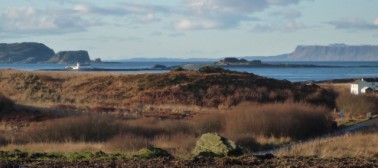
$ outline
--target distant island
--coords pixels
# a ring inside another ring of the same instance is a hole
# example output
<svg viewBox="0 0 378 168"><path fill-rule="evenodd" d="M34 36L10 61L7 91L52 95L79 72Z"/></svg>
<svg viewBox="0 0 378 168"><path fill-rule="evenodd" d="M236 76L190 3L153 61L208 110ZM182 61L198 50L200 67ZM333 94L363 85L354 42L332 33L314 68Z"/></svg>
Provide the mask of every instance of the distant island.
<svg viewBox="0 0 378 168"><path fill-rule="evenodd" d="M206 64L185 64L181 66L182 68L187 69L198 69L204 67L210 67L231 68L309 68L320 67L318 68L325 67L332 67L330 66L323 66L308 64L290 64L284 63L286 64L278 63L265 63L260 60L255 60L249 61L245 59L239 59L235 57L227 57L217 62Z"/></svg>
<svg viewBox="0 0 378 168"><path fill-rule="evenodd" d="M24 42L22 43L9 43L11 44L4 43L0 43L0 63L47 63L68 64L72 64L78 62L84 64L88 64L92 62L101 63L101 59L97 59L91 62L88 52L84 50L72 51L62 51L55 53L52 49L41 43L29 42Z"/></svg>
<svg viewBox="0 0 378 168"><path fill-rule="evenodd" d="M378 45L358 45L336 44L332 44L330 45L301 45L297 46L293 52L287 54L283 54L272 56L226 56L229 57L233 57L250 61L256 60L267 61L378 61ZM128 62L179 62L213 62L218 60L221 58L188 58L184 59L176 58L131 58L133 59L121 60Z"/></svg>
<svg viewBox="0 0 378 168"><path fill-rule="evenodd" d="M240 59L236 66L241 66L245 64L256 66L269 66L258 62L254 62L254 60L267 61L378 61L378 45L357 45L335 44L321 46L323 45L299 45L292 53L273 56L244 56L236 57ZM69 64L73 64L78 61L83 64L96 63L107 63L98 58L91 60L88 52L84 50L72 51L61 51L56 53L50 48L42 43L30 42L25 42L21 43L0 43L0 63L46 63ZM219 60L215 58L136 58L120 60L122 62L213 62ZM229 61L233 61L228 59L228 66L235 66ZM224 66L220 61L217 65ZM279 66L285 66L283 64Z"/></svg>
<svg viewBox="0 0 378 168"><path fill-rule="evenodd" d="M295 50L291 53L274 56L252 56L240 57L249 60L257 59L265 61L378 61L378 45L357 45L335 44L330 45L301 45L297 46Z"/></svg>

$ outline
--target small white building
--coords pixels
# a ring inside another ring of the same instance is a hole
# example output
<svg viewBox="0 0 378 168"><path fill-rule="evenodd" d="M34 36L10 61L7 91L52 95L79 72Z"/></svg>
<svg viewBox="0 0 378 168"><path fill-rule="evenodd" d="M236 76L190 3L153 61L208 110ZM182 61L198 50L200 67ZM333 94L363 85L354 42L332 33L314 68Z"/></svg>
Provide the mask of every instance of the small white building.
<svg viewBox="0 0 378 168"><path fill-rule="evenodd" d="M378 93L378 80L371 79L369 80L361 79L356 81L351 84L351 93L357 95L364 94L372 92L374 93Z"/></svg>

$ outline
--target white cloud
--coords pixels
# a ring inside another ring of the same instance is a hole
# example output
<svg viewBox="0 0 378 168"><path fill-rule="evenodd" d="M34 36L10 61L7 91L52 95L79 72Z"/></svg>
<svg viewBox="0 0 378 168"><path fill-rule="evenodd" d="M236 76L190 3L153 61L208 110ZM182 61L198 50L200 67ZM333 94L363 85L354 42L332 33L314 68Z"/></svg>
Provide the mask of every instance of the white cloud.
<svg viewBox="0 0 378 168"><path fill-rule="evenodd" d="M311 27L299 22L293 21L288 21L281 24L271 25L267 24L263 25L259 24L255 26L250 30L253 32L261 33L274 32L281 32L286 33L293 32L305 29L311 28Z"/></svg>
<svg viewBox="0 0 378 168"><path fill-rule="evenodd" d="M8 8L0 13L0 21L2 25L2 31L0 34L0 36L14 36L14 37L34 34L58 34L74 32L82 31L86 30L86 27L91 25L90 22L83 20L81 17L71 14L65 10L57 10L49 9L43 10L28 6L26 7Z"/></svg>
<svg viewBox="0 0 378 168"><path fill-rule="evenodd" d="M29 6L29 7L10 8L7 9L2 13L4 17L11 19L21 19L27 17L35 16L37 14L37 10L35 8Z"/></svg>
<svg viewBox="0 0 378 168"><path fill-rule="evenodd" d="M296 9L290 9L287 8L280 10L276 12L272 13L272 15L278 16L282 17L286 19L295 19L301 17L302 15L300 11Z"/></svg>
<svg viewBox="0 0 378 168"><path fill-rule="evenodd" d="M252 30L253 32L262 33L271 32L275 30L270 26L266 25L261 25L259 24L255 26Z"/></svg>
<svg viewBox="0 0 378 168"><path fill-rule="evenodd" d="M299 2L301 0L267 0L269 4L276 5L284 5L295 4Z"/></svg>
<svg viewBox="0 0 378 168"><path fill-rule="evenodd" d="M219 23L215 20L205 20L207 19L193 20L186 19L179 21L176 25L176 29L180 30L197 29L211 29L219 26Z"/></svg>
<svg viewBox="0 0 378 168"><path fill-rule="evenodd" d="M230 12L234 13L234 12L238 13L240 12L247 13L254 12L262 10L268 6L268 4L266 0L248 0L250 1L242 0L231 0L233 1L227 0L186 0L184 3L185 6L190 9L198 13L219 12Z"/></svg>
<svg viewBox="0 0 378 168"><path fill-rule="evenodd" d="M372 22L367 21L362 19L356 18L344 18L346 19L342 19L328 22L328 24L332 25L337 29L341 29L358 30L373 30L378 29L377 19Z"/></svg>
<svg viewBox="0 0 378 168"><path fill-rule="evenodd" d="M302 0L234 0L184 0L183 5L186 12L181 15L180 19L176 22L175 27L180 30L201 29L221 29L237 27L243 22L252 21L257 19L250 16L257 12L263 11L271 6L281 5L296 4ZM301 14L292 10L291 13L286 12L287 17L299 17Z"/></svg>
<svg viewBox="0 0 378 168"><path fill-rule="evenodd" d="M294 21L289 21L291 22L287 22L284 29L286 31L295 31L303 29L308 28L305 24L296 22Z"/></svg>
<svg viewBox="0 0 378 168"><path fill-rule="evenodd" d="M306 0L182 0L176 7L148 4L128 3L113 3L106 6L101 6L90 1L54 0L58 6L47 6L47 8L28 6L13 8L8 8L0 12L1 36L10 35L19 36L35 34L58 34L85 31L93 26L100 26L104 24L117 24L121 26L126 22L133 24L134 27L140 24L149 24L160 21L164 21L164 23L173 23L173 27L178 30L209 29L228 29L237 27L243 23L257 20L252 14L263 11L271 6L295 4ZM280 14L288 18L293 18L301 16L299 11L280 11ZM124 22L115 22L121 18Z"/></svg>
<svg viewBox="0 0 378 168"><path fill-rule="evenodd" d="M377 25L378 27L378 19L377 17L374 21L374 25Z"/></svg>

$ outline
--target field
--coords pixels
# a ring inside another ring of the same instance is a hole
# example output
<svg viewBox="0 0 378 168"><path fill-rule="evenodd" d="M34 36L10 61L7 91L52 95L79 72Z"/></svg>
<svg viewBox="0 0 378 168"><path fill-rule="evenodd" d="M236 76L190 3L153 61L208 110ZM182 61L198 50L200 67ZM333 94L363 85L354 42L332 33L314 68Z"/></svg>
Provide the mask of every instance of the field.
<svg viewBox="0 0 378 168"><path fill-rule="evenodd" d="M257 76L252 74L233 72L220 69L203 69L199 71L173 71L168 73L129 75L102 73L76 73L32 72L9 70L0 70L0 115L1 119L0 132L0 165L13 165L46 166L53 165L58 167L90 164L95 167L108 166L112 164L127 166L145 165L174 166L238 165L261 166L315 166L328 165L334 167L354 166L363 165L369 168L377 164L377 147L369 149L360 145L372 145L370 139L377 139L375 130L368 132L339 137L333 137L313 143L327 147L321 148L313 144L298 146L290 151L278 151L277 156L269 155L254 155L255 152L267 151L337 131L337 125L345 124L345 120L340 121L334 113L334 109L349 107L348 117L352 120L364 119L363 113L354 111L361 102L366 110L374 109L375 97L355 97L347 94L344 89L330 85L321 85L294 83ZM192 152L198 139L205 133L216 133L233 141L240 147L242 154L232 156L211 158L193 156ZM169 157L159 155L140 159L140 150L151 147L159 148L169 153ZM345 141L343 146L332 146L339 141ZM321 154L314 149L322 149ZM361 151L356 155L353 151L357 150ZM364 98L364 102L356 100Z"/></svg>

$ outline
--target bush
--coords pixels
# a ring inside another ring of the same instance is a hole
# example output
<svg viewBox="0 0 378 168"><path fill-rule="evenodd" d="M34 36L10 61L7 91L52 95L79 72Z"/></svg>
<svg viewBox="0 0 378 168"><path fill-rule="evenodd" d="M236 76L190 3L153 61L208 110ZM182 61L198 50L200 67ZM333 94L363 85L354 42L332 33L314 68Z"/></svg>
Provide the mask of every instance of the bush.
<svg viewBox="0 0 378 168"><path fill-rule="evenodd" d="M330 131L332 122L332 118L328 109L323 107L313 106L306 104L284 103L286 104L263 104L265 105L247 104L243 103L235 108L227 114L226 119L227 117L226 133L231 137L235 137L239 135L261 135L269 137L271 136L278 137L288 137L296 139L300 139L318 135Z"/></svg>
<svg viewBox="0 0 378 168"><path fill-rule="evenodd" d="M6 145L8 143L6 137L5 139L4 134L3 136L1 132L0 135L0 146Z"/></svg>
<svg viewBox="0 0 378 168"><path fill-rule="evenodd" d="M199 116L195 118L191 121L192 126L196 135L201 135L207 133L214 133L221 132L224 128L225 122L226 122L223 114L212 112L214 113L210 113Z"/></svg>
<svg viewBox="0 0 378 168"><path fill-rule="evenodd" d="M342 93L337 97L336 102L338 109L343 111L351 117L366 116L366 112L370 112L373 114L378 114L378 97L365 95L353 95L349 93Z"/></svg>
<svg viewBox="0 0 378 168"><path fill-rule="evenodd" d="M14 102L0 93L0 112L8 112L9 110L13 110L14 106ZM1 117L1 113L0 115Z"/></svg>
<svg viewBox="0 0 378 168"><path fill-rule="evenodd" d="M121 131L122 126L111 118L107 116L103 115L86 115L82 116L69 117L60 119L46 121L36 125L30 127L23 132L22 139L26 139L32 142L58 142L73 141L98 142L107 140L113 137Z"/></svg>
<svg viewBox="0 0 378 168"><path fill-rule="evenodd" d="M143 148L150 146L149 139L136 135L128 134L124 134L126 135L119 135L109 140L105 143L106 148L107 148L112 151L123 152L132 152L137 151Z"/></svg>

